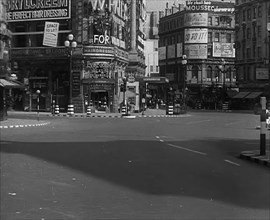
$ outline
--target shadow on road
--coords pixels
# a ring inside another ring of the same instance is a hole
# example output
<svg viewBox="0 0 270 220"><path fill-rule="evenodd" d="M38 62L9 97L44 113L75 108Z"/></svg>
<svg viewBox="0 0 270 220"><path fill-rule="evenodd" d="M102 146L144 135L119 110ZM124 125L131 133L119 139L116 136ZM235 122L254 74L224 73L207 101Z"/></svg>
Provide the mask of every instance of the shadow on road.
<svg viewBox="0 0 270 220"><path fill-rule="evenodd" d="M212 195L215 200L219 200L230 204L234 203L239 206L261 208L269 208L269 198L266 191L259 190L251 196L249 192L256 192L256 184L246 175L242 175L238 167L236 167L235 173L226 174L226 172L231 172L231 169L213 167L213 163L206 157L200 157L200 161L195 161L197 157L182 151L176 148L169 150L167 146L160 142L148 141L132 141L95 142L76 142L41 143L11 142L1 146L1 152L6 153L23 154L28 155L78 170L85 173L90 176L94 176L125 187L148 194L161 195L189 196L210 199L208 195ZM216 146L222 141L217 141L212 140L212 144ZM241 187L245 187L248 191L239 190ZM232 144L231 140L226 144ZM258 201L254 206L254 200ZM231 197L233 190L234 198ZM265 182L265 187L267 186L267 182ZM265 181L268 181L266 176ZM224 145L226 141L222 142Z"/></svg>

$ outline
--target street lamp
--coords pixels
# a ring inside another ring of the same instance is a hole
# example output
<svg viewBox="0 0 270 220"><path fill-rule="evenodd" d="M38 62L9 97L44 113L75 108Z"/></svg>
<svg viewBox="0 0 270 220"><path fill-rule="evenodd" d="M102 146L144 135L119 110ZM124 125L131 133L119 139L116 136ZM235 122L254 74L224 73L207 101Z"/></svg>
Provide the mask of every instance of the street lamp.
<svg viewBox="0 0 270 220"><path fill-rule="evenodd" d="M70 59L70 63L68 64L70 64L69 68L70 72L69 85L70 83L69 92L69 104L73 103L72 102L72 59L73 51L77 46L77 42L76 42L74 37L73 34L69 34L67 37L67 39L64 43L66 48L68 48L68 53L69 51L68 55Z"/></svg>
<svg viewBox="0 0 270 220"><path fill-rule="evenodd" d="M183 103L185 109L186 107L186 76L187 78L186 73L187 57L188 56L184 55L182 57L182 63L184 71L184 75L183 86Z"/></svg>
<svg viewBox="0 0 270 220"><path fill-rule="evenodd" d="M222 75L223 82L222 91L222 102L226 101L225 100L225 72L226 74L225 66L226 62L224 58L222 58L221 61L221 65L219 65L219 69Z"/></svg>
<svg viewBox="0 0 270 220"><path fill-rule="evenodd" d="M39 107L40 97L40 90L38 90L36 91L37 95L37 118L38 116L37 120L39 121L39 113L40 105Z"/></svg>

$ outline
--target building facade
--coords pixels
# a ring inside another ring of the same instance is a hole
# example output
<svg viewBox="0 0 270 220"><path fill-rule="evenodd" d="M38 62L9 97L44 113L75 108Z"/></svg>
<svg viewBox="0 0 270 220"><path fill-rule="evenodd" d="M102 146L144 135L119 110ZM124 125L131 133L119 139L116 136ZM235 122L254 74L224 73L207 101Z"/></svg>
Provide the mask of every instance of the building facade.
<svg viewBox="0 0 270 220"><path fill-rule="evenodd" d="M243 95L243 99L248 99L249 94L256 93L258 98L261 95L269 98L269 93L270 89L269 84L269 49L269 34L267 31L267 25L270 21L270 2L267 0L236 0L236 65L239 87ZM255 103L250 103L251 107Z"/></svg>
<svg viewBox="0 0 270 220"><path fill-rule="evenodd" d="M159 57L160 75L167 77L170 81L171 89L174 93L176 99L184 100L191 107L201 107L211 109L216 109L221 99L224 103L228 98L229 91L236 89L236 76L234 66L235 52L234 48L235 26L235 21L234 4L230 2L216 1L187 1L184 8L181 4L177 9L175 6L171 9L166 9L164 17L160 18L159 33ZM186 55L187 63L183 62L183 55Z"/></svg>
<svg viewBox="0 0 270 220"><path fill-rule="evenodd" d="M40 108L45 111L50 111L53 100L59 105L61 111L67 111L68 104L73 104L76 112L84 112L87 105L91 105L96 110L114 112L118 111L120 103L123 102L123 95L120 90L120 86L128 75L128 68L131 62L129 53L131 49L130 32L132 24L131 7L132 1L121 0L117 1L107 0L71 0L59 1L55 0L42 5L39 1L30 6L28 0L20 5L13 1L8 1L8 8L7 17L12 33L12 46L11 53L12 69L17 72L18 79L28 87L24 98L24 110L35 110L37 106L37 90L41 90L40 99ZM65 42L71 33L74 37L75 44L70 43L76 47L66 47ZM50 31L56 33L57 38L50 35ZM137 52L137 41L135 41L135 48ZM135 7L139 7L135 0Z"/></svg>

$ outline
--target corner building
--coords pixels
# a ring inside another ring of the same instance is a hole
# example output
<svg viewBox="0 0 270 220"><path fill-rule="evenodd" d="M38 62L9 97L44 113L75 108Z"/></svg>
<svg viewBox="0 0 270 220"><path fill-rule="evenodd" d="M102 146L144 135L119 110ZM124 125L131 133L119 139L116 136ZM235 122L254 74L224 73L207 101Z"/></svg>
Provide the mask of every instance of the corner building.
<svg viewBox="0 0 270 220"><path fill-rule="evenodd" d="M119 105L122 101L123 96L119 89L123 79L126 75L126 69L130 63L129 60L130 40L128 36L128 31L131 25L130 4L125 0L65 0L47 1L42 4L38 1L34 2L30 5L29 1L24 0L20 5L14 1L8 1L7 8L7 17L12 34L12 45L11 54L12 68L17 74L19 80L23 82L27 87L24 97L24 110L32 111L37 109L37 90L41 90L40 99L40 109L44 111L50 111L53 99L59 106L61 111L67 111L68 104L73 103L75 112L85 112L86 105L91 105L97 110L105 110L108 112L114 112L118 111ZM53 46L44 46L45 33L44 35L45 22L54 22L59 24L57 43ZM64 42L66 41L69 34L73 34L77 43L77 47L72 49L64 46Z"/></svg>
<svg viewBox="0 0 270 220"><path fill-rule="evenodd" d="M236 89L236 76L234 66L235 53L234 44L235 31L234 4L230 2L216 1L187 1L185 7L179 4L179 8L166 9L164 17L160 18L159 33L159 57L160 75L167 77L170 81L171 90L181 98L185 93L187 105L193 108L217 109L221 105L221 101L223 102L228 101L230 92ZM182 61L183 54L187 56L187 64L183 66Z"/></svg>

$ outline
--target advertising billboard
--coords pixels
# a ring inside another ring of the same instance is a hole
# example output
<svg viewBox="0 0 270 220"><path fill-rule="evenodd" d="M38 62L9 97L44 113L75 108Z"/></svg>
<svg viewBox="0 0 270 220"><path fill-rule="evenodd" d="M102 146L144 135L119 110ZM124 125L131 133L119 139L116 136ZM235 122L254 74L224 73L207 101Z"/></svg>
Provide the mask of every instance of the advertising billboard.
<svg viewBox="0 0 270 220"><path fill-rule="evenodd" d="M268 69L266 68L256 68L256 79L259 80L265 80L269 79Z"/></svg>
<svg viewBox="0 0 270 220"><path fill-rule="evenodd" d="M191 44L198 43L207 43L208 41L208 29L206 28L195 28L191 29L185 29L185 43L193 43Z"/></svg>
<svg viewBox="0 0 270 220"><path fill-rule="evenodd" d="M186 54L188 59L207 59L207 44L194 44L192 45L185 45L185 54Z"/></svg>
<svg viewBox="0 0 270 220"><path fill-rule="evenodd" d="M45 22L44 34L43 41L43 45L46 46L55 47L57 46L58 34L59 27L59 23L53 22Z"/></svg>
<svg viewBox="0 0 270 220"><path fill-rule="evenodd" d="M13 1L9 0L11 1L7 1L7 9L6 18L8 22L29 21L41 20L62 19L69 19L71 16L71 0L62 0L44 1L38 0L40 1L31 1L27 0Z"/></svg>
<svg viewBox="0 0 270 220"><path fill-rule="evenodd" d="M234 7L234 3L221 1L209 1L197 0L193 0L191 1L186 1L186 5L185 10L188 11L203 11L222 12L228 12L232 13L235 11Z"/></svg>
<svg viewBox="0 0 270 220"><path fill-rule="evenodd" d="M213 42L213 57L227 57L234 58L235 56L235 50L233 44L234 43L225 43Z"/></svg>
<svg viewBox="0 0 270 220"><path fill-rule="evenodd" d="M186 13L184 17L184 25L187 26L207 26L208 24L208 13Z"/></svg>

